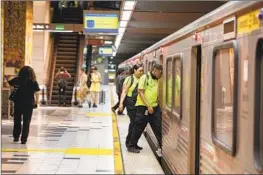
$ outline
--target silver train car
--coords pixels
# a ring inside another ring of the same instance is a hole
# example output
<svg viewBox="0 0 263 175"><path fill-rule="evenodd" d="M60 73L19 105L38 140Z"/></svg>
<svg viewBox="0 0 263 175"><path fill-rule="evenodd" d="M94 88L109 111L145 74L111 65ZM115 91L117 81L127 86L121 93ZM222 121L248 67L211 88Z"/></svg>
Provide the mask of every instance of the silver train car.
<svg viewBox="0 0 263 175"><path fill-rule="evenodd" d="M146 73L156 62L162 64L164 68L163 77L159 83L160 105L162 109L162 124L163 144L161 149L162 153L160 160L169 173L178 174L263 174L263 27L263 1L231 1L188 25L119 65L121 67L139 62L144 63ZM151 130L147 125L146 134L153 146L157 148L156 138Z"/></svg>

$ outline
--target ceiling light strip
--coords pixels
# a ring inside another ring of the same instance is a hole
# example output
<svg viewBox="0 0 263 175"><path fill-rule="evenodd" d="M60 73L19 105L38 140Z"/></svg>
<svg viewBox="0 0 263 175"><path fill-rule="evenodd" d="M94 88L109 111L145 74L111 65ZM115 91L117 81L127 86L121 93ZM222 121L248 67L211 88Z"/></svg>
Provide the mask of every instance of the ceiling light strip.
<svg viewBox="0 0 263 175"><path fill-rule="evenodd" d="M135 8L137 1L126 1L125 0L124 5L122 9L120 21L119 30L118 29L119 34L117 36L115 40L115 45L114 43L116 50L115 48L115 52L113 52L113 56L115 56L119 47L123 36L130 20L133 12Z"/></svg>

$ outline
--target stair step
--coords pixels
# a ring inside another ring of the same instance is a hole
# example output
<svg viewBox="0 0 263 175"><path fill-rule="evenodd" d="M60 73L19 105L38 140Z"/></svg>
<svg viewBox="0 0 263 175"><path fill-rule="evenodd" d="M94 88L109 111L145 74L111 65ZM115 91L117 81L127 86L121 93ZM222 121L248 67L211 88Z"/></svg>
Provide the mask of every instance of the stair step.
<svg viewBox="0 0 263 175"><path fill-rule="evenodd" d="M78 41L74 40L60 39L59 42L59 44L65 44L63 43L68 44L77 44L77 42Z"/></svg>
<svg viewBox="0 0 263 175"><path fill-rule="evenodd" d="M66 68L68 72L75 72L75 66L76 68L75 64L70 64L56 63L55 69L57 72L59 68L64 67Z"/></svg>
<svg viewBox="0 0 263 175"><path fill-rule="evenodd" d="M75 60L58 60L55 62L62 64L70 64L75 65Z"/></svg>
<svg viewBox="0 0 263 175"><path fill-rule="evenodd" d="M64 39L77 40L78 36L76 35L69 35L71 36L65 35L60 35L60 39Z"/></svg>
<svg viewBox="0 0 263 175"><path fill-rule="evenodd" d="M59 60L60 59L71 60L71 59L75 60L76 56L72 55L57 55L57 59Z"/></svg>
<svg viewBox="0 0 263 175"><path fill-rule="evenodd" d="M76 67L75 62L73 63L66 62L68 63L62 62L58 62L55 67L57 68L61 68L62 67L66 68L68 72L75 72L76 68L74 67Z"/></svg>
<svg viewBox="0 0 263 175"><path fill-rule="evenodd" d="M67 51L73 52L76 53L77 52L77 48L73 47L75 48L69 48L59 47L58 50L58 52L62 52L66 50Z"/></svg>
<svg viewBox="0 0 263 175"><path fill-rule="evenodd" d="M75 56L78 54L75 52L71 52L63 51L59 51L58 50L57 55L66 55L71 56Z"/></svg>
<svg viewBox="0 0 263 175"><path fill-rule="evenodd" d="M67 43L60 43L59 45L58 43L58 48L76 48L77 45L74 43L75 44Z"/></svg>

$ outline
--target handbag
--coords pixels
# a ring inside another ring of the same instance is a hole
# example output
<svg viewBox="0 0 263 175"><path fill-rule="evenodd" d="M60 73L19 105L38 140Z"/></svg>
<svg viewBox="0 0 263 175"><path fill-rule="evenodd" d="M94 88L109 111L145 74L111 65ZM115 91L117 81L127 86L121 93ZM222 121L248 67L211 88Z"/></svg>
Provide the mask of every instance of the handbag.
<svg viewBox="0 0 263 175"><path fill-rule="evenodd" d="M14 88L14 89L11 93L9 97L9 101L10 100L14 102L16 100L18 88Z"/></svg>

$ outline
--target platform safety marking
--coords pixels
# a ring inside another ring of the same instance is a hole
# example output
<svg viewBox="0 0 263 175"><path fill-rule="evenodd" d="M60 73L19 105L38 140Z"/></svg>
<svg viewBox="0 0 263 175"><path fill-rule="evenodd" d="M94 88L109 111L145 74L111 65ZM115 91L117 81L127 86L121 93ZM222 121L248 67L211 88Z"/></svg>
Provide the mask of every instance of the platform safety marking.
<svg viewBox="0 0 263 175"><path fill-rule="evenodd" d="M124 174L123 162L121 153L120 140L118 131L118 127L116 118L116 114L112 113L112 121L113 133L114 149L114 166L115 174ZM114 104L114 103L112 87L110 87L110 91L111 101L112 107Z"/></svg>
<svg viewBox="0 0 263 175"><path fill-rule="evenodd" d="M77 148L59 149L24 149L14 149L4 148L3 147L2 152L36 152L53 153L63 153L67 155L105 155L105 156L109 155L113 155L113 149L89 148Z"/></svg>

